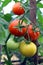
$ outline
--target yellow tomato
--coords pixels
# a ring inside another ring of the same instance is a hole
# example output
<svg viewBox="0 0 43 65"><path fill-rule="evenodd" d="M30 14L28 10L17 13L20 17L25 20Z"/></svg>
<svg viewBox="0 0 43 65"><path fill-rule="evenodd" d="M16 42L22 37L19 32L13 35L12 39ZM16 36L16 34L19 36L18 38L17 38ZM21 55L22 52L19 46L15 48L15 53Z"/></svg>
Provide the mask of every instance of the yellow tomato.
<svg viewBox="0 0 43 65"><path fill-rule="evenodd" d="M26 44L23 40L20 44L20 47L19 47L21 54L27 57L30 57L34 56L37 50L37 49L36 45L32 42L31 42L28 44Z"/></svg>

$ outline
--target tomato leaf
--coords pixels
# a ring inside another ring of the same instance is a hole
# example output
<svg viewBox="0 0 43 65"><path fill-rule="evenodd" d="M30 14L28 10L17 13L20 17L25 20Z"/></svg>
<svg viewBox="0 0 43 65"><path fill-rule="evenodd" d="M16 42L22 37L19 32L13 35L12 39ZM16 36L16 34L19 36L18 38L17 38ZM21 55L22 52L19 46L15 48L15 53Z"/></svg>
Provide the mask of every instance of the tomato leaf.
<svg viewBox="0 0 43 65"><path fill-rule="evenodd" d="M11 15L12 14L7 14L2 17L7 21L10 22L12 18Z"/></svg>
<svg viewBox="0 0 43 65"><path fill-rule="evenodd" d="M39 8L43 8L43 4L42 3L38 3L37 5Z"/></svg>
<svg viewBox="0 0 43 65"><path fill-rule="evenodd" d="M41 43L43 43L43 36L40 36L39 41Z"/></svg>
<svg viewBox="0 0 43 65"><path fill-rule="evenodd" d="M5 30L3 26L1 24L0 27L0 44L4 45L4 43L6 35L5 34Z"/></svg>
<svg viewBox="0 0 43 65"><path fill-rule="evenodd" d="M11 0L4 0L2 6L2 7L6 6L10 1L11 3Z"/></svg>
<svg viewBox="0 0 43 65"><path fill-rule="evenodd" d="M8 25L9 23L7 21L0 17L0 24L4 25Z"/></svg>
<svg viewBox="0 0 43 65"><path fill-rule="evenodd" d="M19 0L14 0L16 2Z"/></svg>
<svg viewBox="0 0 43 65"><path fill-rule="evenodd" d="M2 7L0 7L0 12L2 9Z"/></svg>
<svg viewBox="0 0 43 65"><path fill-rule="evenodd" d="M0 44L4 45L4 42L8 34L8 32L6 28L5 30L5 25L8 26L8 22L4 20L4 19L0 17Z"/></svg>

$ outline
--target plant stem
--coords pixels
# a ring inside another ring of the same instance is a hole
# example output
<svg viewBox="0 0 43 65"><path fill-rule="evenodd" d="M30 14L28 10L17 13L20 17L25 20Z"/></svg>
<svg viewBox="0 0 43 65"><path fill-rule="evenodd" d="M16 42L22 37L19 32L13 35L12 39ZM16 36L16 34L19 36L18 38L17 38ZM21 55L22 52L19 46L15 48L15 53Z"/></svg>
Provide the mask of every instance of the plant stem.
<svg viewBox="0 0 43 65"><path fill-rule="evenodd" d="M8 59L9 65L12 65L11 59L9 55L8 49L7 48L7 44L6 44L11 35L12 34L9 34L5 42L4 48Z"/></svg>
<svg viewBox="0 0 43 65"><path fill-rule="evenodd" d="M30 9L30 19L32 23L36 26L36 0L30 0L30 7L34 9ZM37 51L34 57L34 61L33 61L35 65L37 65L38 61L38 47L37 47ZM37 45L37 43L35 41L36 47Z"/></svg>
<svg viewBox="0 0 43 65"><path fill-rule="evenodd" d="M29 11L29 8L25 13L26 14L24 14L20 17L20 21Z"/></svg>
<svg viewBox="0 0 43 65"><path fill-rule="evenodd" d="M10 32L8 36L6 39L5 44L6 44L11 35Z"/></svg>
<svg viewBox="0 0 43 65"><path fill-rule="evenodd" d="M37 51L34 57L34 64L37 65L38 63L38 49L37 47Z"/></svg>

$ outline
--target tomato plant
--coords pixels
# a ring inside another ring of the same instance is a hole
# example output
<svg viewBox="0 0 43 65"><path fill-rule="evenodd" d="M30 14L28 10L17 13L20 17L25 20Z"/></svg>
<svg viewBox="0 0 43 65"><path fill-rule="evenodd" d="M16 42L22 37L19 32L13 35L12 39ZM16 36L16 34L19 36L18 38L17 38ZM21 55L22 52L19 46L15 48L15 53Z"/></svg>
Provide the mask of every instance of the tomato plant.
<svg viewBox="0 0 43 65"><path fill-rule="evenodd" d="M21 15L25 13L25 11L20 2L19 2L15 3L15 5L13 7L12 12L17 15Z"/></svg>
<svg viewBox="0 0 43 65"><path fill-rule="evenodd" d="M30 0L30 3L29 0L23 1L25 0L20 0L18 3L18 0L11 0L16 3L14 4L13 9L11 4L11 9L9 6L8 8L9 10L7 10L7 9L6 5L11 2L10 0L6 0L2 1L2 0L0 2L0 42L1 40L0 44L1 42L0 46L1 48L0 48L0 53L1 51L1 49L3 47L4 47L4 51L7 56L8 59L5 59L5 62L3 62L7 64L5 65L12 65L13 64L11 60L11 57L13 53L11 54L10 55L10 51L13 52L13 50L15 50L19 48L20 49L15 52L21 51L20 52L23 56L24 57L25 55L26 58L28 57L30 58L26 59L26 60L24 59L22 64L19 65L28 65L26 64L28 59L28 61L30 61L31 63L30 59L32 59L32 63L34 62L34 65L36 65L43 62L43 57L41 57L41 54L43 56L43 50L40 49L43 49L43 24L42 26L43 22L43 16L41 12L40 8L43 8L43 3L42 5L41 0L36 0L38 1L34 0ZM30 23L33 23L35 27L37 26L39 27L39 28L35 28L34 28L32 24L30 24L28 27L27 24L29 24ZM14 36L14 40L9 37L12 35ZM3 10L6 9L9 13L7 13ZM41 47L39 43L38 42L38 40L40 42L42 46ZM38 50L37 46L38 48L40 46L39 52L38 54ZM11 20L15 20L13 21L9 24L9 23ZM9 11L10 10L12 10L12 12ZM39 37L40 35L40 39L38 39ZM17 17L14 16L18 15L17 16ZM2 44L3 46L2 47L1 46ZM37 13L36 11L37 8ZM39 29L40 27L40 31L39 30ZM41 31L41 36L40 34ZM6 36L6 41L5 39ZM24 40L25 37L25 42ZM3 52L1 53L2 54L3 54ZM8 30L9 28L9 32ZM8 50L9 48L10 50ZM37 62L38 60L38 64ZM5 8L4 7L5 5ZM26 43L27 42L29 43ZM40 57L39 55L40 54Z"/></svg>
<svg viewBox="0 0 43 65"><path fill-rule="evenodd" d="M24 42L26 41L22 41L20 44L20 48L19 48L22 55L27 56L25 57L30 57L34 56L37 50L37 49L36 45L32 42L28 43L28 44Z"/></svg>
<svg viewBox="0 0 43 65"><path fill-rule="evenodd" d="M22 20L19 20L17 19L13 21L9 24L9 29L10 33L16 36L23 36L25 33L27 29L28 28L21 28L19 31L19 28L15 28L18 26L19 22L22 22ZM20 25L25 26L26 26L26 23L24 22Z"/></svg>

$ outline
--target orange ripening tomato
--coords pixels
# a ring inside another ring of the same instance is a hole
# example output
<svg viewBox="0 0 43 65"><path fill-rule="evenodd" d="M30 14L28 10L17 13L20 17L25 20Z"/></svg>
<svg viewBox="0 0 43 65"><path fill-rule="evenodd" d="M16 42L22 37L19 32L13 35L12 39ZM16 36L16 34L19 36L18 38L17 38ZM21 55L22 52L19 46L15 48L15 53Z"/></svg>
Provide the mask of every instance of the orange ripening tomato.
<svg viewBox="0 0 43 65"><path fill-rule="evenodd" d="M12 9L12 12L17 15L21 15L25 13L25 11L20 2L19 2L15 3L15 4Z"/></svg>
<svg viewBox="0 0 43 65"><path fill-rule="evenodd" d="M19 20L17 19L15 20L10 23L8 28L9 28L10 33L16 36L23 36L26 32L27 28L26 27L24 28L25 27L21 28L21 30L18 30L20 29L15 27L18 26L19 22L22 22L22 20ZM20 25L25 26L26 26L26 23L24 22Z"/></svg>

